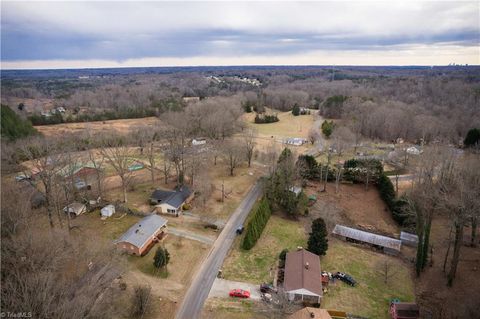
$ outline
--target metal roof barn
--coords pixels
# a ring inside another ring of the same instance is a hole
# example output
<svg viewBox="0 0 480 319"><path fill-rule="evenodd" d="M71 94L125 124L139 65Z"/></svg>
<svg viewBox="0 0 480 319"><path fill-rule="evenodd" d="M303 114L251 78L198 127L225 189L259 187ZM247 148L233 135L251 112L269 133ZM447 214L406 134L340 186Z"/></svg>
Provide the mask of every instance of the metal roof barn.
<svg viewBox="0 0 480 319"><path fill-rule="evenodd" d="M401 246L401 241L397 239L375 234L360 230L340 225L336 225L332 233L336 235L373 245L386 248L393 251L400 252Z"/></svg>

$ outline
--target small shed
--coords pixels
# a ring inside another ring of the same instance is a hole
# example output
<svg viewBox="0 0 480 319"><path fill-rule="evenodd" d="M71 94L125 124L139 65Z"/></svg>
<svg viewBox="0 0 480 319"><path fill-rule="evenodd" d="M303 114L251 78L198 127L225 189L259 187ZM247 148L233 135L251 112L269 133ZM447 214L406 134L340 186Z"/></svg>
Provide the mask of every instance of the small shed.
<svg viewBox="0 0 480 319"><path fill-rule="evenodd" d="M400 239L402 243L403 244L409 246L416 247L418 243L418 237L417 235L405 232L402 231L400 235Z"/></svg>
<svg viewBox="0 0 480 319"><path fill-rule="evenodd" d="M78 202L73 202L75 203L72 203L63 208L64 213L68 213L77 216L86 212L87 210L87 209L86 205Z"/></svg>
<svg viewBox="0 0 480 319"><path fill-rule="evenodd" d="M101 209L101 216L104 217L111 217L115 212L115 206L111 204L109 204Z"/></svg>
<svg viewBox="0 0 480 319"><path fill-rule="evenodd" d="M366 243L376 248L380 249L385 253L393 255L397 255L401 249L401 241L397 239L392 238L352 228L341 225L336 225L332 233L332 234L344 239L347 241L363 243Z"/></svg>

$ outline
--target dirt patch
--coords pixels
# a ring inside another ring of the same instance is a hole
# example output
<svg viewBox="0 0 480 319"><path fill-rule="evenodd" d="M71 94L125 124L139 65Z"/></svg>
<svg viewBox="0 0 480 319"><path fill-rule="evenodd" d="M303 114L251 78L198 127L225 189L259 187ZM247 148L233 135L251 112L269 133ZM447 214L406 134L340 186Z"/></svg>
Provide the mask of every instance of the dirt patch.
<svg viewBox="0 0 480 319"><path fill-rule="evenodd" d="M478 311L480 308L480 279L480 248L476 248L465 246L461 247L460 258L454 283L450 288L446 286L446 275L443 271L443 264L448 244L448 238L451 222L446 218L440 217L433 220L431 234L431 242L434 249L432 267L428 266L417 281L416 290L417 301L424 313L428 312L432 314L432 318L479 318ZM449 268L449 259L447 265L447 272ZM452 251L449 252L451 257ZM467 227L465 231L467 235Z"/></svg>
<svg viewBox="0 0 480 319"><path fill-rule="evenodd" d="M381 199L377 189L372 184L367 192L364 185L356 184L340 184L338 193L335 193L335 185L331 183L327 183L327 192L321 192L324 184L310 182L306 190L307 195L314 194L317 198L318 202L310 209L312 216L318 215L325 218L329 227L334 227L334 223L345 223L349 226L358 227L370 231L390 236L399 236L400 230L396 224L382 199Z"/></svg>
<svg viewBox="0 0 480 319"><path fill-rule="evenodd" d="M141 126L146 125L151 126L158 125L161 123L159 119L155 117L147 117L149 118L129 119L115 120L91 122L71 123L66 123L51 125L34 126L41 133L47 136L59 136L70 133L81 133L87 129L93 133L97 133L108 132L113 130L121 134L126 134L136 126Z"/></svg>

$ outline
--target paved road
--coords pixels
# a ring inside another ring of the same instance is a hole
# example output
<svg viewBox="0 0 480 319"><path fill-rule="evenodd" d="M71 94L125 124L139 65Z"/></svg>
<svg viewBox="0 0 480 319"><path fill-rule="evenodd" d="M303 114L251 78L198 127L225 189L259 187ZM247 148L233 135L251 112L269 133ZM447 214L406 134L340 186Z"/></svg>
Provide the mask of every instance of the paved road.
<svg viewBox="0 0 480 319"><path fill-rule="evenodd" d="M207 257L195 275L189 288L176 315L175 319L190 319L199 318L203 305L206 300L220 268L231 246L236 235L235 231L238 226L243 224L251 209L256 201L262 195L261 183L257 182L248 193L244 199L232 215L212 247Z"/></svg>
<svg viewBox="0 0 480 319"><path fill-rule="evenodd" d="M243 282L232 281L223 279L216 278L208 296L210 298L214 297L221 298L232 298L228 296L231 289L241 289L246 290L250 292L250 299L255 300L261 300L261 295L259 287L259 284L254 284Z"/></svg>
<svg viewBox="0 0 480 319"><path fill-rule="evenodd" d="M184 230L172 227L168 227L168 232L172 234L177 236L182 237L189 239L194 240L210 245L214 243L215 239L186 230Z"/></svg>

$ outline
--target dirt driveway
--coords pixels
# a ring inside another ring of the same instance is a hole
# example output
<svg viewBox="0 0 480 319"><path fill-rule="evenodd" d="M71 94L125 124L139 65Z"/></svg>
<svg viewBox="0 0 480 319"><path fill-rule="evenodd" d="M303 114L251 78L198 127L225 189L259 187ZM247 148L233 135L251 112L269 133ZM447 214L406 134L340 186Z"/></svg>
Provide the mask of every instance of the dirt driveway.
<svg viewBox="0 0 480 319"><path fill-rule="evenodd" d="M223 279L216 278L210 291L208 298L212 298L216 297L221 298L229 298L229 291L233 289L241 289L246 290L250 292L250 299L255 300L261 300L261 295L259 289L259 284L254 284L243 282L232 281Z"/></svg>

